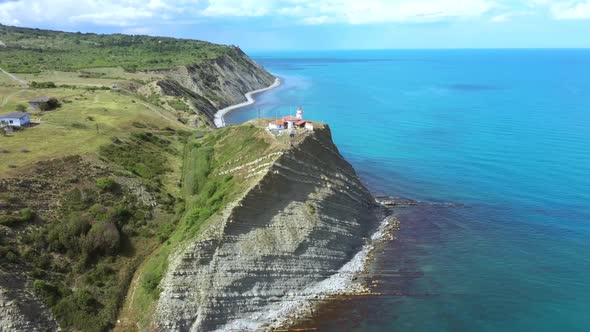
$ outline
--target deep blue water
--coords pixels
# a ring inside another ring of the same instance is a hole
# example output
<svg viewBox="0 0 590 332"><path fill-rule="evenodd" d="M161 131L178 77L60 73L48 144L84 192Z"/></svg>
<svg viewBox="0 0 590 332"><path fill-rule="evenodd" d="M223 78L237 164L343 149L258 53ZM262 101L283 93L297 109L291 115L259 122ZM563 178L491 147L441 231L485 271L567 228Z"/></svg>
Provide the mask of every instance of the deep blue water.
<svg viewBox="0 0 590 332"><path fill-rule="evenodd" d="M419 51L355 51L255 54L256 60L285 81L280 88L257 97L258 103L230 114L225 121L234 124L260 115L270 117L294 113L297 105L303 105L306 118L327 122L342 153L354 166L364 182L376 193L405 197L427 202L451 202L464 204L458 207L436 206L401 209L398 213L403 226L396 239L385 247L372 268L371 278L380 282L375 288L386 295L351 300L326 309L311 324L321 330L394 331L590 331L590 50L473 50Z"/></svg>

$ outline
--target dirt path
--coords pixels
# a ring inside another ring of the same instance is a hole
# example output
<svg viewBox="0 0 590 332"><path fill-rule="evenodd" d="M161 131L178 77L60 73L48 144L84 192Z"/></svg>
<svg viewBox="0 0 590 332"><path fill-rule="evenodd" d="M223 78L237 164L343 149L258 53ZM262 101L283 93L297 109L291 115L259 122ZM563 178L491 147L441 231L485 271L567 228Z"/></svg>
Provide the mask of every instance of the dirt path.
<svg viewBox="0 0 590 332"><path fill-rule="evenodd" d="M14 75L8 72L1 68L0 67L0 72L4 73L5 74L20 84L26 87L28 87L28 82L22 79L21 79Z"/></svg>
<svg viewBox="0 0 590 332"><path fill-rule="evenodd" d="M11 98L21 93L27 91L23 89L15 92L11 94L10 94L3 99L2 103L0 103L0 107L4 107L9 101L10 99Z"/></svg>

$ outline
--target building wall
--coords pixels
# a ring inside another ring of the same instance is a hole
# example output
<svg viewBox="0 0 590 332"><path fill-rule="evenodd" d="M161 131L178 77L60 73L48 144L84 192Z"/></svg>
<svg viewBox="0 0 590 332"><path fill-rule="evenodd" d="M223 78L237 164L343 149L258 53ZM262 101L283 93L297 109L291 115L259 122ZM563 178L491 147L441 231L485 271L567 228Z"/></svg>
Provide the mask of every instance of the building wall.
<svg viewBox="0 0 590 332"><path fill-rule="evenodd" d="M10 126L17 126L15 127L23 126L29 123L30 121L29 115L21 119L15 118L2 118L0 121L1 122L5 122Z"/></svg>

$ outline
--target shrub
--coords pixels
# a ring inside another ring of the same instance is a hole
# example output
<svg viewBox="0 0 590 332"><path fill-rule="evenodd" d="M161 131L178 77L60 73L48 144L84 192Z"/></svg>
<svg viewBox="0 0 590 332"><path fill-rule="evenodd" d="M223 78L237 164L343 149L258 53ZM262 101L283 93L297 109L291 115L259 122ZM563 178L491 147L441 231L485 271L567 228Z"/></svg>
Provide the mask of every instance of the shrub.
<svg viewBox="0 0 590 332"><path fill-rule="evenodd" d="M19 211L20 215L21 221L25 222L30 221L32 220L34 216L33 211L29 208L24 208Z"/></svg>
<svg viewBox="0 0 590 332"><path fill-rule="evenodd" d="M61 296L59 288L56 286L43 280L35 280L33 283L33 288L34 292L42 298L51 306L56 305L59 300Z"/></svg>
<svg viewBox="0 0 590 332"><path fill-rule="evenodd" d="M116 254L120 243L120 234L114 223L110 222L97 222L92 227L84 239L83 246L84 251L90 255L102 255L100 254L111 255Z"/></svg>
<svg viewBox="0 0 590 332"><path fill-rule="evenodd" d="M305 204L309 214L314 215L316 212L316 210L314 206L310 203L307 203Z"/></svg>
<svg viewBox="0 0 590 332"><path fill-rule="evenodd" d="M118 185L112 178L108 177L101 177L96 180L96 187L103 191L111 191L115 189L116 189L117 185Z"/></svg>
<svg viewBox="0 0 590 332"><path fill-rule="evenodd" d="M34 215L31 209L29 208L25 208L21 210L20 210L18 215L0 215L0 224L7 226L14 226L19 224L22 223L31 221L33 219Z"/></svg>
<svg viewBox="0 0 590 332"><path fill-rule="evenodd" d="M51 250L62 251L68 250L73 254L79 252L81 247L80 243L82 238L90 229L92 220L88 215L74 212L69 215L65 221L52 224L52 227L49 231L47 237L48 245Z"/></svg>
<svg viewBox="0 0 590 332"><path fill-rule="evenodd" d="M55 83L53 82L39 82L33 81L31 84L31 88L35 88L39 89L46 88L55 88L57 87Z"/></svg>
<svg viewBox="0 0 590 332"><path fill-rule="evenodd" d="M19 104L17 106L16 104L15 110L21 112L25 112L27 108L25 105Z"/></svg>

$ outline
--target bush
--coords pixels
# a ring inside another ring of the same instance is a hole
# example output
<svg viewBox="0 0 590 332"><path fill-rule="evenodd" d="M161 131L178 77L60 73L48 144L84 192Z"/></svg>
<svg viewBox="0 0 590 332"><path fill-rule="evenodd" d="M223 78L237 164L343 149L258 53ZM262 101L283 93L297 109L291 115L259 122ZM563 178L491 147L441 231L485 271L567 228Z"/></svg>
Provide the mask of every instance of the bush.
<svg viewBox="0 0 590 332"><path fill-rule="evenodd" d="M97 188L103 191L111 191L117 188L118 185L112 178L108 177L101 177L96 180L96 184Z"/></svg>
<svg viewBox="0 0 590 332"><path fill-rule="evenodd" d="M314 215L316 212L316 210L314 206L310 203L307 203L305 204L309 214Z"/></svg>
<svg viewBox="0 0 590 332"><path fill-rule="evenodd" d="M31 84L31 88L35 88L39 89L46 88L55 88L57 87L55 83L53 82L37 82L33 81Z"/></svg>
<svg viewBox="0 0 590 332"><path fill-rule="evenodd" d="M34 215L31 209L29 208L25 208L21 210L20 210L18 215L0 215L0 224L7 226L14 226L19 224L22 223L31 221L33 219Z"/></svg>
<svg viewBox="0 0 590 332"><path fill-rule="evenodd" d="M34 292L42 298L51 306L56 305L59 300L61 296L59 288L56 286L43 280L35 280L33 283L33 288Z"/></svg>
<svg viewBox="0 0 590 332"><path fill-rule="evenodd" d="M116 254L120 243L120 234L114 223L110 222L97 222L92 227L84 239L83 246L84 251L90 255L111 255Z"/></svg>
<svg viewBox="0 0 590 332"><path fill-rule="evenodd" d="M33 211L29 208L24 208L19 211L20 215L21 221L27 222L32 220L34 216Z"/></svg>
<svg viewBox="0 0 590 332"><path fill-rule="evenodd" d="M15 110L20 112L24 112L28 109L27 108L25 105L19 104L17 106L16 104Z"/></svg>

